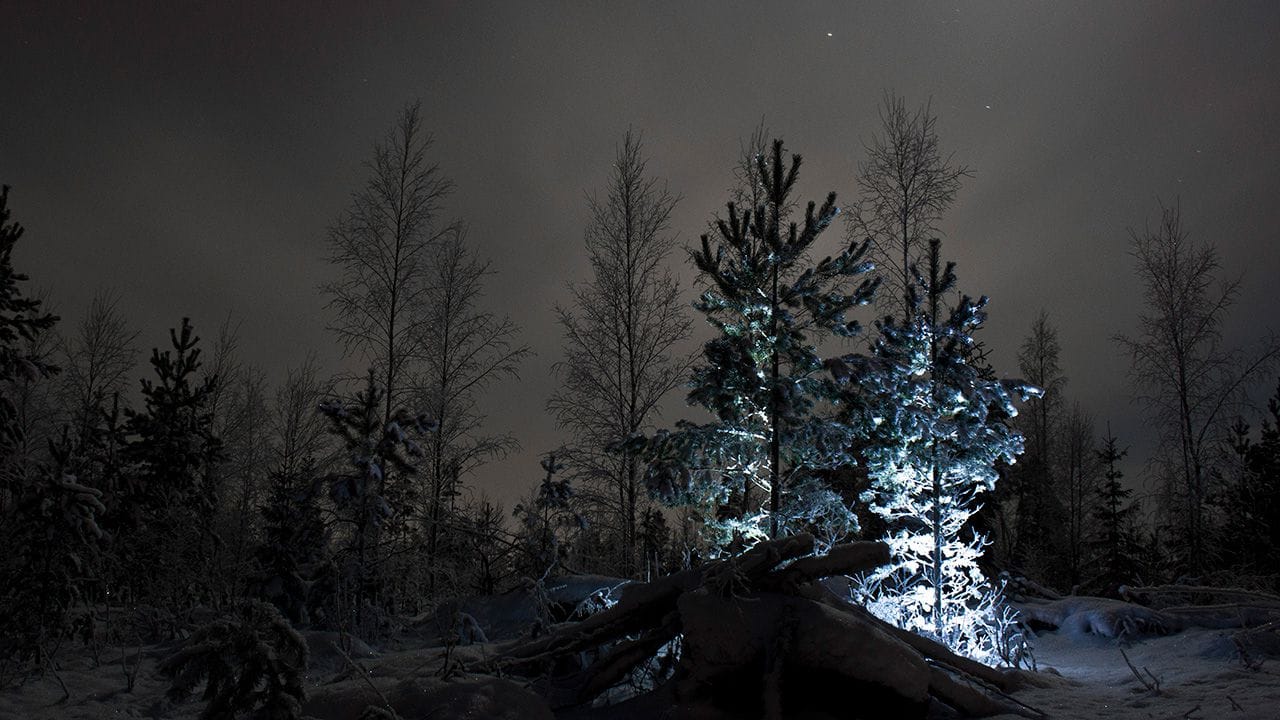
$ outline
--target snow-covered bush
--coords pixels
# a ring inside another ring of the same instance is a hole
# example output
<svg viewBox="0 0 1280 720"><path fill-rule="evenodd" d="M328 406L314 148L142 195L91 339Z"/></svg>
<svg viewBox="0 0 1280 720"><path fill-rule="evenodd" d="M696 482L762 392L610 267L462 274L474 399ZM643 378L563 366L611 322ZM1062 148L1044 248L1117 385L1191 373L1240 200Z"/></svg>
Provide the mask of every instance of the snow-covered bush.
<svg viewBox="0 0 1280 720"><path fill-rule="evenodd" d="M160 670L173 680L169 695L172 701L185 700L203 681L205 688L201 698L208 703L200 716L202 720L231 720L243 712L258 720L296 720L302 716L301 704L305 698L303 676L307 666L308 652L306 643L273 606L259 601L249 601L237 608L231 615L220 618L200 628L186 641L181 649L160 664Z"/></svg>

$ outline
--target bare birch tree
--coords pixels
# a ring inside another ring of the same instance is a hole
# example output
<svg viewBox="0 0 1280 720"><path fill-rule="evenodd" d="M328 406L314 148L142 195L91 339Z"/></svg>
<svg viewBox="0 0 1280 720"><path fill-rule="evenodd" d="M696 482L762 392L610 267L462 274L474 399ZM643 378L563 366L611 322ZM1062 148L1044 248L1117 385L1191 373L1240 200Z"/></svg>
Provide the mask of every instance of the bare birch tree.
<svg viewBox="0 0 1280 720"><path fill-rule="evenodd" d="M427 157L433 140L423 127L419 102L404 107L392 131L374 145L372 157L366 164L367 179L329 229L330 262L338 268L338 278L322 287L337 318L332 326L348 354L359 358L369 370L362 398L379 397L379 429L388 429L397 413L414 400L415 375L422 370L423 340L433 332L428 308L433 290L432 263L442 241L459 230L456 222L442 219L442 205L454 186ZM407 473L396 471L384 456L370 459L381 470L369 477L369 484L360 495L352 545L359 547L357 577L369 579L370 566L382 567L381 559L396 536L410 530L404 523L409 514L396 515L394 527L369 522L368 507L371 498L389 498L397 512L407 511L418 488L411 486ZM377 442L380 453L394 446Z"/></svg>
<svg viewBox="0 0 1280 720"><path fill-rule="evenodd" d="M1249 351L1224 345L1221 330L1227 313L1239 294L1240 279L1218 282L1221 266L1215 245L1192 243L1182 225L1178 202L1168 207L1162 206L1159 226L1130 231L1144 303L1138 336L1119 335L1116 340L1131 357L1131 374L1140 400L1149 411L1149 421L1159 432L1159 451L1150 463L1162 487L1166 513L1173 526L1179 546L1175 549L1188 572L1201 573L1209 567L1211 522L1207 502L1218 452L1224 445L1228 420L1234 417L1250 380L1272 365L1280 352L1280 341L1273 335Z"/></svg>
<svg viewBox="0 0 1280 720"><path fill-rule="evenodd" d="M270 418L272 469L295 483L310 463L324 463L332 453L326 421L323 415L317 411L320 401L332 394L330 384L321 380L314 356L308 356L301 364L288 370L282 385L277 388L272 401Z"/></svg>
<svg viewBox="0 0 1280 720"><path fill-rule="evenodd" d="M530 353L528 346L516 344L517 326L509 318L484 309L484 281L494 274L488 261L478 258L468 246L465 231L458 228L440 240L427 276L429 288L420 326L425 333L418 341L413 359L420 370L414 375L415 407L430 416L439 426L424 442L426 493L427 548L431 562L438 570L442 538L455 509L461 481L487 461L502 457L520 446L512 435L486 433L484 416L478 408L483 392L502 378L518 378L519 363ZM430 589L435 590L437 572L429 576Z"/></svg>
<svg viewBox="0 0 1280 720"><path fill-rule="evenodd" d="M132 329L118 311L119 295L109 291L100 291L94 295L84 317L76 327L75 334L60 343L63 371L60 378L62 401L76 430L82 434L98 421L94 415L107 405L109 400L128 386L137 364L139 349L137 345L138 331Z"/></svg>
<svg viewBox="0 0 1280 720"><path fill-rule="evenodd" d="M643 462L634 452L607 453L606 448L651 427L665 395L683 382L691 358L678 352L678 344L689 335L690 322L683 310L678 284L665 263L676 244L668 224L677 200L656 177L649 176L640 138L629 131L619 146L605 196L587 195L590 218L583 239L593 273L590 281L571 285L572 306L555 308L565 343L565 358L554 366L561 385L547 404L560 426L571 434L571 465L585 482L585 493L599 516L595 519L617 535L624 574L635 573L639 509L645 498L642 490Z"/></svg>
<svg viewBox="0 0 1280 720"><path fill-rule="evenodd" d="M870 258L880 270L883 284L875 302L881 313L910 318L914 306L910 293L914 279L911 268L918 263L923 267L929 239L939 235L937 223L953 202L962 178L970 175L966 166L955 165L951 156L942 154L936 132L936 118L928 104L909 111L903 98L886 91L880 111L881 131L864 146L866 159L859 164L857 183L860 194L859 202L846 216L846 232L850 240L871 240Z"/></svg>
<svg viewBox="0 0 1280 720"><path fill-rule="evenodd" d="M431 260L439 242L458 230L456 223L441 220L442 202L452 191L453 185L426 156L433 140L423 127L418 102L404 108L393 131L374 146L372 159L365 164L369 175L363 187L354 193L350 204L329 229L330 262L339 268L339 278L321 287L337 317L332 327L348 351L373 368L384 397L384 422L409 398L414 359L421 357L420 343L430 332L428 316L424 311L431 291Z"/></svg>

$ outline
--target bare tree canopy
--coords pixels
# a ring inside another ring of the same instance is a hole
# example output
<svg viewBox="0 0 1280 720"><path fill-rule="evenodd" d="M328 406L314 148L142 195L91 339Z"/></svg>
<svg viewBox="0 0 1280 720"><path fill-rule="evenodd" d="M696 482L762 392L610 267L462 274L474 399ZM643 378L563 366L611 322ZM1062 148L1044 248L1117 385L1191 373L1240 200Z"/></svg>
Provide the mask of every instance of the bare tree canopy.
<svg viewBox="0 0 1280 720"><path fill-rule="evenodd" d="M590 217L583 239L593 274L588 282L570 285L573 306L555 308L565 338L565 358L554 366L561 385L547 404L560 426L570 432L572 461L587 485L587 497L603 517L597 518L617 534L627 572L634 568L637 529L637 506L643 501L641 461L632 452L608 453L604 449L651 427L663 397L683 382L691 358L678 352L677 345L689 335L690 323L679 296L679 286L666 264L676 242L669 228L670 214L678 201L655 176L648 175L640 138L629 130L619 147L605 196L587 195Z"/></svg>
<svg viewBox="0 0 1280 720"><path fill-rule="evenodd" d="M1144 303L1138 336L1117 335L1116 340L1132 359L1131 374L1139 399L1150 412L1150 421L1159 431L1160 451L1152 460L1177 537L1178 551L1192 573L1204 571L1210 558L1208 500L1213 472L1229 421L1244 400L1248 382L1273 365L1280 352L1280 340L1273 334L1252 350L1225 346L1220 330L1237 295L1241 280L1218 281L1221 268L1215 245L1193 243L1182 225L1179 203L1162 206L1159 226L1130 231Z"/></svg>
<svg viewBox="0 0 1280 720"><path fill-rule="evenodd" d="M85 316L76 327L75 335L62 341L60 349L64 368L61 380L63 400L75 423L81 428L91 421L90 414L106 403L107 399L126 388L132 380L130 374L136 369L139 350L137 344L138 332L130 327L118 310L119 295L110 291L99 291L93 298Z"/></svg>
<svg viewBox="0 0 1280 720"><path fill-rule="evenodd" d="M910 317L912 310L912 265L923 263L929 239L938 235L937 223L954 200L962 178L969 175L967 167L955 165L951 156L942 154L936 132L936 119L929 103L909 111L904 99L887 91L883 96L880 114L881 132L864 145L866 159L859 163L857 182L860 194L859 204L847 215L847 233L852 240L871 240L870 257L881 270L884 285L877 299L877 307L883 313Z"/></svg>
<svg viewBox="0 0 1280 720"><path fill-rule="evenodd" d="M432 286L429 280L433 248L444 238L458 231L457 224L440 219L442 201L452 192L453 185L427 157L433 139L422 127L419 102L405 107L392 133L374 146L372 159L365 164L369 175L364 186L353 194L350 205L329 228L330 261L339 268L340 277L322 287L338 317L332 327L349 353L357 354L373 368L384 391L386 419L406 399L409 389L406 376L422 338L430 332L428 316L421 311L429 300Z"/></svg>
<svg viewBox="0 0 1280 720"><path fill-rule="evenodd" d="M515 438L507 434L489 434L484 431L484 417L477 408L481 394L502 378L518 378L519 363L531 352L528 347L514 342L519 329L508 317L483 309L483 282L493 274L488 261L477 258L467 245L465 231L457 227L439 240L426 276L428 287L425 306L421 310L423 336L417 339L414 357L413 394L414 406L429 415L439 426L426 440L428 549L434 559L438 551L444 521L452 515L461 480L487 461L498 458L519 447Z"/></svg>

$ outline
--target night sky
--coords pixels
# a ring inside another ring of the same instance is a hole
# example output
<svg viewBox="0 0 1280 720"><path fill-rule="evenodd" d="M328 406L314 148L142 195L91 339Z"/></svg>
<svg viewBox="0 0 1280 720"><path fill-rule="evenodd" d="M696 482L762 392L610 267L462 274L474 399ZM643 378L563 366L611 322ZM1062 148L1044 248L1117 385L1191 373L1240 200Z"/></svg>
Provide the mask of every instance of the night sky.
<svg viewBox="0 0 1280 720"><path fill-rule="evenodd" d="M241 322L242 357L278 379L311 348L334 370L342 363L317 286L330 277L325 232L363 178L362 163L405 103L419 97L436 142L434 157L458 185L449 212L469 224L471 242L495 264L487 300L518 322L536 355L488 403L491 427L516 434L526 451L484 470L471 484L508 500L539 477L535 456L562 441L544 409L561 343L551 306L566 299L565 280L587 277L581 241L587 210L583 192L604 186L618 141L629 126L643 133L651 168L682 196L672 228L689 245L723 205L740 142L761 120L805 158L801 195L820 200L829 189L852 202L862 144L876 129L881 93L893 89L913 105L932 100L942 146L973 171L944 222L944 253L957 261L961 290L993 297L985 338L1000 372L1015 374L1015 351L1041 307L1059 328L1069 394L1131 446L1132 478L1149 448L1113 334L1135 331L1139 300L1126 228L1158 219L1157 199L1179 199L1192 239L1217 243L1227 276L1246 273L1227 339L1244 342L1273 327L1280 254L1280 3L1258 3L709 3L412 3L263 3L157 3L130 10L125 3L4 3L0 34L0 182L13 186L9 207L27 229L15 261L48 295L68 331L98 288L117 289L123 313L141 330L144 349L165 341L164 330L189 314L208 341L229 313Z"/></svg>

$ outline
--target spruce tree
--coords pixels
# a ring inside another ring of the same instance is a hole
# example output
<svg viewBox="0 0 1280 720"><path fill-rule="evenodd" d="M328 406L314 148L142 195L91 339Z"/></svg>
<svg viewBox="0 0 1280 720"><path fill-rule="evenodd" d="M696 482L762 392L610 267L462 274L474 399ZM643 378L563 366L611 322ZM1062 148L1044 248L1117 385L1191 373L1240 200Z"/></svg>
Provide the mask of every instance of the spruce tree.
<svg viewBox="0 0 1280 720"><path fill-rule="evenodd" d="M660 487L696 497L709 506L703 519L707 526L722 529L717 542L724 545L734 533L752 537L776 536L788 526L812 520L814 507L829 508L833 493L817 482L802 482L816 470L845 462L849 430L831 419L815 415L815 405L835 396L835 385L822 371L822 360L814 343L831 334L850 338L860 331L859 323L844 319L847 310L869 302L877 282L864 276L872 267L862 259L867 245L849 242L838 255L813 263L809 256L821 234L839 213L832 192L820 207L809 201L801 223L792 219L794 189L802 158L794 154L788 167L780 139L773 142L771 156L758 155L755 166L762 186L759 205L743 209L729 202L727 217L716 221L716 236L704 235L692 258L708 286L695 305L719 334L704 345L703 362L694 368L688 400L716 415L716 422L700 426L683 423L675 433L655 435L656 461L650 474Z"/></svg>
<svg viewBox="0 0 1280 720"><path fill-rule="evenodd" d="M43 310L39 300L26 296L20 285L29 278L12 267L12 253L24 230L20 224L11 221L7 204L9 187L0 188L0 544L5 550L0 556L0 684L13 677L14 661L23 670L31 663L44 667L54 646L65 636L67 615L73 603L80 598L103 535L97 521L103 509L100 491L83 485L75 474L80 463L75 442L65 431L59 441L49 443L48 461L36 464L21 450L28 442L15 407L16 390L45 380L58 370L30 349L59 319Z"/></svg>
<svg viewBox="0 0 1280 720"><path fill-rule="evenodd" d="M28 280L27 275L16 271L12 263L12 252L25 230L18 222L10 222L10 212L7 205L9 186L0 187L0 450L7 465L14 450L22 445L25 437L17 416L12 392L16 383L37 381L57 373L57 368L29 351L29 344L53 327L60 318L43 310L41 301L25 295L19 284ZM16 485L22 473L6 466L0 478L0 510L4 509L19 491Z"/></svg>
<svg viewBox="0 0 1280 720"><path fill-rule="evenodd" d="M434 430L436 425L424 415L413 415L402 409L392 410L389 420L384 421L384 392L377 384L376 369L370 369L365 388L350 405L334 400L321 403L320 410L330 421L330 431L341 440L348 454L350 467L327 477L330 497L339 511L339 517L347 532L337 558L344 583L353 589L350 599L354 601L353 617L358 627L364 621L364 603L379 601L384 580L382 562L387 554L382 531L387 522L406 510L413 498L404 494L405 484L389 486L386 481L391 472L410 477L416 472L414 463L425 454L415 437Z"/></svg>
<svg viewBox="0 0 1280 720"><path fill-rule="evenodd" d="M208 562L215 547L221 542L212 528L219 490L209 479L207 468L221 457L221 442L213 431L213 418L209 403L219 380L215 375L201 373L199 341L188 318L183 318L180 329L169 330L171 350L153 349L150 361L156 380L142 379L143 410L125 410L128 441L121 454L128 466L121 480L116 508L123 515L112 520L120 530L120 552L126 581L136 591L172 602L187 603L191 589L207 589Z"/></svg>
<svg viewBox="0 0 1280 720"><path fill-rule="evenodd" d="M1275 392L1268 402L1269 417L1263 420L1259 441L1251 446L1248 458L1249 483L1250 491L1247 495L1249 517L1258 529L1258 541L1253 550L1257 562L1256 573L1271 576L1271 589L1280 591L1280 380Z"/></svg>
<svg viewBox="0 0 1280 720"><path fill-rule="evenodd" d="M1239 417L1232 426L1226 442L1226 469L1217 480L1220 490L1213 500L1221 520L1221 531L1219 560L1222 567L1230 569L1240 584L1280 584L1280 428L1280 386L1276 393L1268 402L1270 418L1264 416L1256 443L1248 423Z"/></svg>
<svg viewBox="0 0 1280 720"><path fill-rule="evenodd" d="M85 598L90 581L97 576L98 557L106 537L98 523L105 509L100 490L83 485L73 472L83 461L69 432L65 428L59 440L49 444L50 463L34 468L0 523L0 539L6 551L0 561L0 686L9 677L15 660L19 669L46 667L57 646L70 630L68 621L73 607Z"/></svg>
<svg viewBox="0 0 1280 720"><path fill-rule="evenodd" d="M1039 391L1019 381L989 380L968 361L975 331L984 323L987 298L964 297L948 312L943 299L955 286L954 263L941 263L938 241L933 240L925 259L927 267L916 269L912 291L914 310L907 323L888 316L880 323L872 357L850 356L831 366L847 385L846 412L866 412L871 431L863 452L872 484L861 498L886 525L892 563L864 577L859 593L877 615L895 624L936 639L956 651L985 660L995 659L999 645L998 598L977 565L986 541L970 527L980 493L992 491L997 478L997 462L1011 463L1022 448L1022 437L1004 421L1017 414L1013 398L1036 395Z"/></svg>
<svg viewBox="0 0 1280 720"><path fill-rule="evenodd" d="M294 626L309 623L308 602L312 575L323 558L326 544L326 535L319 505L319 478L312 463L306 462L297 474L278 468L272 471L265 501L260 510L263 522L262 541L253 552L259 569L253 580L255 594L272 603Z"/></svg>
<svg viewBox="0 0 1280 720"><path fill-rule="evenodd" d="M1140 541L1132 529L1138 509L1137 504L1129 501L1133 491L1122 484L1123 473L1117 465L1127 455L1127 450L1118 448L1116 436L1112 435L1108 425L1108 433L1096 455L1099 462L1104 467L1103 481L1098 491L1098 505L1095 511L1097 532L1090 543L1096 558L1097 574L1092 583L1108 594L1115 594L1119 585L1134 580L1140 566L1138 555L1141 551Z"/></svg>

